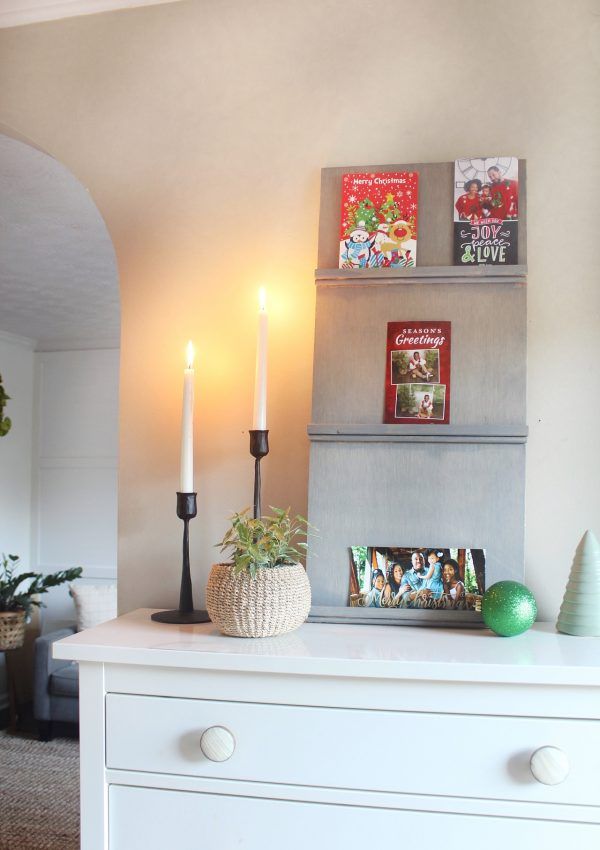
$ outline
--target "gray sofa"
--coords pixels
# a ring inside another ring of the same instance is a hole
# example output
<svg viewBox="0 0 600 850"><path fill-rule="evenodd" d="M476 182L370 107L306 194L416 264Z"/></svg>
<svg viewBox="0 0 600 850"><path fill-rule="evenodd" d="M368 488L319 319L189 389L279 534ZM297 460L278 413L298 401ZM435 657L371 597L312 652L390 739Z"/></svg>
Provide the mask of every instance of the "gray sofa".
<svg viewBox="0 0 600 850"><path fill-rule="evenodd" d="M34 662L34 716L38 725L40 739L46 741L51 740L53 732L53 721L78 723L79 715L79 698L78 665L74 662L52 659L52 644L56 641L75 633L76 629L72 626L39 636L35 641Z"/></svg>

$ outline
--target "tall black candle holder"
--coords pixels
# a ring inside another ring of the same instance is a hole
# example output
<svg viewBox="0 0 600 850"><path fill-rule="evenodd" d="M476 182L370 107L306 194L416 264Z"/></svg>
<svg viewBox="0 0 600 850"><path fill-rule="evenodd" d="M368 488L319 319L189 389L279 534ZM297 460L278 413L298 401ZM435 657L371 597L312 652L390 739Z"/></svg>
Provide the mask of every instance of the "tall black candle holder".
<svg viewBox="0 0 600 850"><path fill-rule="evenodd" d="M255 459L254 496L254 519L261 517L261 476L260 463L261 459L267 455L269 451L268 436L268 430L250 430L250 453Z"/></svg>
<svg viewBox="0 0 600 850"><path fill-rule="evenodd" d="M206 610L194 610L189 555L189 521L197 515L196 493L185 493L177 492L177 516L184 521L183 542L183 557L179 609L157 612L151 615L151 619L158 622L174 624L188 624L210 622L210 618Z"/></svg>

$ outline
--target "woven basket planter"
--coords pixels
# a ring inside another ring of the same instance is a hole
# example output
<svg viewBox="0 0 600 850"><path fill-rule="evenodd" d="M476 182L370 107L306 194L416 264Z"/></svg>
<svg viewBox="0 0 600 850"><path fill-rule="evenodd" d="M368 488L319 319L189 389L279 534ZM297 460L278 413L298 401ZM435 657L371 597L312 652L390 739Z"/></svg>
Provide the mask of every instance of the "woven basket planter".
<svg viewBox="0 0 600 850"><path fill-rule="evenodd" d="M16 611L0 612L0 651L20 648L23 645L25 636L26 614L25 610Z"/></svg>
<svg viewBox="0 0 600 850"><path fill-rule="evenodd" d="M247 571L235 575L232 564L217 564L212 567L206 590L206 604L211 620L224 634L242 637L265 637L283 634L299 627L307 618L311 603L310 583L304 569L300 563L271 568L258 569L253 579Z"/></svg>

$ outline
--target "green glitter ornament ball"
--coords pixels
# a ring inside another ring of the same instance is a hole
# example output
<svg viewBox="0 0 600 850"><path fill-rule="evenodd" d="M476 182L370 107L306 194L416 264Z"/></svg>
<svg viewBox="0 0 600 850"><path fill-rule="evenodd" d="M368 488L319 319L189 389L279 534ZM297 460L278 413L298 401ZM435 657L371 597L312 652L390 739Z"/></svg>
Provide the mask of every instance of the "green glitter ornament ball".
<svg viewBox="0 0 600 850"><path fill-rule="evenodd" d="M535 621L537 613L537 608L534 596L526 586L518 582L506 580L495 583L482 596L481 611L485 625L500 636L513 636L523 633L532 626Z"/></svg>

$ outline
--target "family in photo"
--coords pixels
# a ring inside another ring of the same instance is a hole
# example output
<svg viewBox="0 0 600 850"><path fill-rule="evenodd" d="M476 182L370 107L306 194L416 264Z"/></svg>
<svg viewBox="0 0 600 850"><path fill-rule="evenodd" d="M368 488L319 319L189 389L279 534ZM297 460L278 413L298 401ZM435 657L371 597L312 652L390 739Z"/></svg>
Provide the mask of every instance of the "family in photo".
<svg viewBox="0 0 600 850"><path fill-rule="evenodd" d="M350 605L359 607L446 608L475 609L476 600L485 592L485 550L467 549L427 548L351 547Z"/></svg>
<svg viewBox="0 0 600 850"><path fill-rule="evenodd" d="M475 223L490 218L501 220L518 219L518 181L503 174L501 168L496 165L492 165L486 170L487 182L483 182L478 178L472 178L464 182L464 194L460 195L455 203L455 207L459 221L468 221Z"/></svg>

